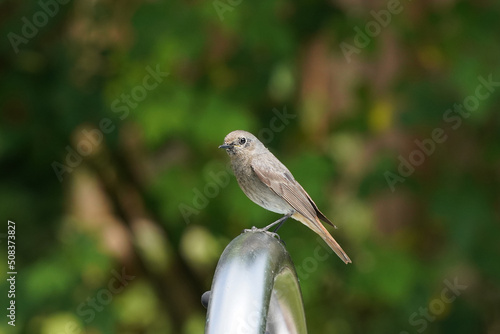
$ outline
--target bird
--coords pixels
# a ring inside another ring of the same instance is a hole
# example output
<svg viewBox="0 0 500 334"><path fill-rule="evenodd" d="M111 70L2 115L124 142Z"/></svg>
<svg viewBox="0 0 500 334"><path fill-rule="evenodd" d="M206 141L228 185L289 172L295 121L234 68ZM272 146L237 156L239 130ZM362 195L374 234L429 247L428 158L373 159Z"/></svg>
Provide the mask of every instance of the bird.
<svg viewBox="0 0 500 334"><path fill-rule="evenodd" d="M272 212L283 214L283 217L259 230L267 231L270 227L279 224L275 231L290 217L300 222L319 235L338 256L343 261L347 264L352 262L350 258L323 225L321 221L337 228L318 208L316 204L283 163L278 160L265 146L258 138L249 132L242 130L236 130L229 133L224 139L224 143L218 148L225 149L230 158L233 171L239 185L248 198L260 206Z"/></svg>

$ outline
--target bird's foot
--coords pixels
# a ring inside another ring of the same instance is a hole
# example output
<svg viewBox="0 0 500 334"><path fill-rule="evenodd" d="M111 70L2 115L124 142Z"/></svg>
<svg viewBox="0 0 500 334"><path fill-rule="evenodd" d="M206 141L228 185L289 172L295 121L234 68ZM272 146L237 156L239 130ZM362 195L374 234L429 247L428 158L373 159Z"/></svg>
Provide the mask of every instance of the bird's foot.
<svg viewBox="0 0 500 334"><path fill-rule="evenodd" d="M264 232L275 238L280 241L281 241L281 239L278 233L267 231L269 230L263 230L263 232Z"/></svg>
<svg viewBox="0 0 500 334"><path fill-rule="evenodd" d="M241 232L243 233L252 232L258 232L263 230L261 229L260 229L254 226L253 225L251 229L245 229Z"/></svg>
<svg viewBox="0 0 500 334"><path fill-rule="evenodd" d="M277 233L268 231L268 230L266 227L262 228L258 228L254 226L253 225L251 229L245 229L244 228L243 233L254 232L261 232L269 234L271 236L277 238L280 242L281 240L281 239L279 235Z"/></svg>

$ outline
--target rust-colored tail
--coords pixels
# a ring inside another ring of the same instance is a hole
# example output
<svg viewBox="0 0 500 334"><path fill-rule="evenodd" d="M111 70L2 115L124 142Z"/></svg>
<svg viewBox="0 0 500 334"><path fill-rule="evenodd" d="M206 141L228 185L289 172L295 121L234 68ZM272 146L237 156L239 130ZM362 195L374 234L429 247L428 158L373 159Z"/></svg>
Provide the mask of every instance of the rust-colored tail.
<svg viewBox="0 0 500 334"><path fill-rule="evenodd" d="M351 260L341 247L330 234L326 228L322 224L316 216L315 222L313 222L297 212L291 217L299 221L308 227L319 235L329 246L339 257L342 260L347 264L352 262Z"/></svg>

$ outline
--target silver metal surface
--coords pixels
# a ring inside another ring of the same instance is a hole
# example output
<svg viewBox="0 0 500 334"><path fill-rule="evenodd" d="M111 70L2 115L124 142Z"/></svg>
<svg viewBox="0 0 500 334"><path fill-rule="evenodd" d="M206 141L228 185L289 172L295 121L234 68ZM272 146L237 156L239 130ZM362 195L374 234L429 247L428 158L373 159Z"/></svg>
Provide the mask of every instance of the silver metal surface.
<svg viewBox="0 0 500 334"><path fill-rule="evenodd" d="M207 314L205 334L302 334L307 332L300 288L294 266L284 246L275 238L268 233L257 231L250 231L242 234L233 240L226 248L221 256L215 272Z"/></svg>

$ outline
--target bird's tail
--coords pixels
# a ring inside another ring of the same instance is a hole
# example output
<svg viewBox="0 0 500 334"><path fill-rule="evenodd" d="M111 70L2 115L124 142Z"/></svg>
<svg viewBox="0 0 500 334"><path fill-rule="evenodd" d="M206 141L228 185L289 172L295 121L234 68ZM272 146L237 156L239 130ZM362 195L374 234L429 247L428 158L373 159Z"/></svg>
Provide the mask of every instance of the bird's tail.
<svg viewBox="0 0 500 334"><path fill-rule="evenodd" d="M291 217L299 221L308 227L319 235L329 246L339 257L342 260L347 264L352 262L348 255L344 251L340 245L338 244L325 227L324 227L317 217L314 222L300 214L297 212Z"/></svg>

